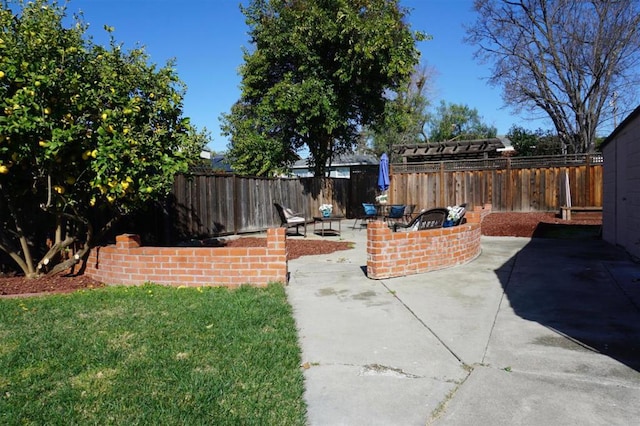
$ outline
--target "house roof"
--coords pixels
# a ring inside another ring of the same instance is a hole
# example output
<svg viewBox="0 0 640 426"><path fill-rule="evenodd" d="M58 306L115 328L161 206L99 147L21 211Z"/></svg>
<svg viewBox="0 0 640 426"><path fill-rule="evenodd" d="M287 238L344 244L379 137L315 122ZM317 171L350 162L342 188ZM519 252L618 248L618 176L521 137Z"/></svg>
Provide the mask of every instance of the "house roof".
<svg viewBox="0 0 640 426"><path fill-rule="evenodd" d="M365 154L341 154L334 158L331 162L327 161L327 167L329 164L333 167L340 167L366 165L379 165L379 159L373 155ZM293 164L292 169L308 169L308 159L300 159Z"/></svg>
<svg viewBox="0 0 640 426"><path fill-rule="evenodd" d="M627 116L612 132L602 143L600 146L600 150L603 148L614 139L616 135L622 131L626 126L637 118L640 114L640 106L639 106Z"/></svg>
<svg viewBox="0 0 640 426"><path fill-rule="evenodd" d="M226 161L226 157L222 155L216 155L211 158L211 164L212 168L217 170L221 170L225 172L232 172L233 170L230 164Z"/></svg>
<svg viewBox="0 0 640 426"><path fill-rule="evenodd" d="M510 140L503 138L491 138L489 139L463 140L421 143L423 144L399 145L394 146L394 150L402 157L407 160L424 159L463 158L477 158L489 154L496 154L501 151L508 150L511 146Z"/></svg>

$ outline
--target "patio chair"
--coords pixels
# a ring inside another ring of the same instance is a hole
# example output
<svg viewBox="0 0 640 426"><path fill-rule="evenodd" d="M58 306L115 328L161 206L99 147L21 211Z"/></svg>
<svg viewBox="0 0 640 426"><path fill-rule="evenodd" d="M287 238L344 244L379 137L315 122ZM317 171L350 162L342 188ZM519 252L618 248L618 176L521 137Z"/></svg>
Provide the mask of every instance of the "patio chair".
<svg viewBox="0 0 640 426"><path fill-rule="evenodd" d="M452 211L453 210L457 213L458 219L454 221L453 222L453 226L456 226L466 222L466 218L465 220L464 217L466 210L467 203L463 203L459 205L452 207Z"/></svg>
<svg viewBox="0 0 640 426"><path fill-rule="evenodd" d="M307 220L303 217L301 213L297 213L288 208L286 208L277 203L274 203L274 207L275 207L277 211L281 221L281 227L290 228L296 227L296 234L299 234L299 227L302 226L304 227L304 236L306 236L306 228Z"/></svg>
<svg viewBox="0 0 640 426"><path fill-rule="evenodd" d="M390 226L401 221L404 221L405 211L406 208L405 205L391 205L387 213L384 217L384 221Z"/></svg>
<svg viewBox="0 0 640 426"><path fill-rule="evenodd" d="M408 230L423 230L428 229L441 228L448 215L448 210L445 208L434 208L422 212L415 217L410 223L406 224L397 222L393 224L393 231L395 232L400 228L404 228Z"/></svg>
<svg viewBox="0 0 640 426"><path fill-rule="evenodd" d="M406 205L404 213L404 220L407 224L408 223L413 219L413 216L416 206L415 204L409 204L411 205Z"/></svg>
<svg viewBox="0 0 640 426"><path fill-rule="evenodd" d="M368 203L362 203L363 209L364 214L360 216L356 217L352 229L355 229L358 220L362 221L376 220L378 216L378 212L374 204Z"/></svg>

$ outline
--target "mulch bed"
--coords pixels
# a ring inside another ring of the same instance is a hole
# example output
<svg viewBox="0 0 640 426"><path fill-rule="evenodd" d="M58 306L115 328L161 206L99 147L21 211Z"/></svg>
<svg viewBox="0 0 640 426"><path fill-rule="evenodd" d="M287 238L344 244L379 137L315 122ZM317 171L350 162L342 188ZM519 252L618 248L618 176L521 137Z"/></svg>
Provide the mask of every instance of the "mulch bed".
<svg viewBox="0 0 640 426"><path fill-rule="evenodd" d="M572 227L589 225L599 227L602 223L600 215L575 215L571 221L559 219L554 213L528 213L498 212L487 215L482 223L482 234L488 236L538 237L545 237L545 230L555 227Z"/></svg>
<svg viewBox="0 0 640 426"><path fill-rule="evenodd" d="M523 237L546 236L543 234L552 228L557 233L557 227L565 227L590 225L597 226L601 225L601 219L586 216L568 221L557 218L553 213L491 213L484 220L482 226L482 234L489 236L504 236ZM58 274L54 276L47 276L34 279L27 279L22 276L0 276L0 296L40 293L61 293L100 287L105 285L82 275L78 276ZM308 255L326 254L341 250L349 250L352 246L351 242L337 241L288 239L288 258L293 259ZM225 241L226 247L251 247L266 246L266 239L255 237L242 237Z"/></svg>

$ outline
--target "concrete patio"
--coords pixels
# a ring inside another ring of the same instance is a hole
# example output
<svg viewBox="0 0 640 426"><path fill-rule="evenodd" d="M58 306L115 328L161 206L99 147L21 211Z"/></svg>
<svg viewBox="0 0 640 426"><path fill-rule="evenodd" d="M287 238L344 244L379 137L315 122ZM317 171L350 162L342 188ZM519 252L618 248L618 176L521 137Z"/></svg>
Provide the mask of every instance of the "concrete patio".
<svg viewBox="0 0 640 426"><path fill-rule="evenodd" d="M482 254L469 264L425 274L376 281L366 277L366 229L351 230L351 221L343 222L341 236L310 236L306 238L354 241L356 249L300 258L289 262L290 280L287 292L294 311L302 346L309 425L459 425L480 424L503 425L619 425L635 424L640 416L640 307L640 267L622 251L599 240L560 240L499 237L482 237Z"/></svg>

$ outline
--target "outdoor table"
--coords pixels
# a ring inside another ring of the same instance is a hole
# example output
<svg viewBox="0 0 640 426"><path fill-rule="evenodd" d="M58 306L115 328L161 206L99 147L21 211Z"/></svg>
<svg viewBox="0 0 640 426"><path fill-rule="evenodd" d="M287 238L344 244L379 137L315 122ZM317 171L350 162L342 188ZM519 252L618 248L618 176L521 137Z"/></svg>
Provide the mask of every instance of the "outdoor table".
<svg viewBox="0 0 640 426"><path fill-rule="evenodd" d="M390 211L391 204L386 203L384 204L375 203L374 206L377 210L377 216L381 218L384 218L387 214L388 216L389 209Z"/></svg>
<svg viewBox="0 0 640 426"><path fill-rule="evenodd" d="M341 220L345 218L344 216L331 215L327 217L323 216L313 216L314 222L314 235L316 232L316 227L317 223L321 223L321 235L324 236L325 234L325 228L324 224L327 223L330 225L326 231L330 231L335 234L336 230L332 229L332 223L337 221L338 225L337 235L341 233Z"/></svg>

